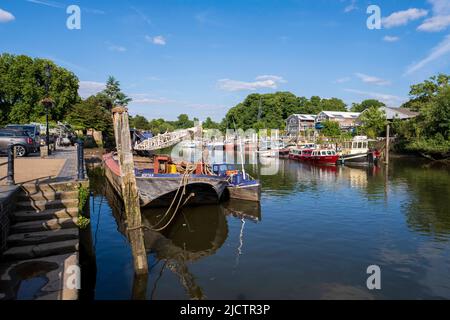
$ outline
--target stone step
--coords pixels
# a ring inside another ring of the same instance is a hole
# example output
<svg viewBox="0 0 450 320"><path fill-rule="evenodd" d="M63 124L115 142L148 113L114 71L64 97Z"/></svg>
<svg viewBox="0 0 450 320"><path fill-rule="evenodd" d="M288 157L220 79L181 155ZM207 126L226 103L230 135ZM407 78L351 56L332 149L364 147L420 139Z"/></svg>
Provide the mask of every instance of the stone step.
<svg viewBox="0 0 450 320"><path fill-rule="evenodd" d="M3 253L2 259L5 261L11 261L29 259L45 257L56 255L60 255L64 254L78 251L79 244L79 240L69 240L53 243L46 243L35 245L23 246L10 248Z"/></svg>
<svg viewBox="0 0 450 320"><path fill-rule="evenodd" d="M54 200L46 201L48 200L34 201L31 200L27 201L21 201L16 204L16 209L20 211L25 210L29 211L34 210L38 212L44 211L48 209L56 209L71 208L78 207L78 199L60 199L58 200Z"/></svg>
<svg viewBox="0 0 450 320"><path fill-rule="evenodd" d="M44 192L45 193L50 192L55 192L74 191L78 190L79 183L71 181L67 182L61 182L49 183L29 184L25 184L21 186L23 190L27 193L31 193L32 194L40 192Z"/></svg>
<svg viewBox="0 0 450 320"><path fill-rule="evenodd" d="M38 232L43 231L64 229L71 228L77 228L76 221L77 223L77 218L58 218L56 219L20 222L10 226L10 234L21 233Z"/></svg>
<svg viewBox="0 0 450 320"><path fill-rule="evenodd" d="M66 191L46 192L38 191L40 192L30 193L24 193L20 195L18 201L26 201L32 199L30 200L36 201L51 200L72 199L78 199L78 192L76 191Z"/></svg>
<svg viewBox="0 0 450 320"><path fill-rule="evenodd" d="M18 211L11 213L10 217L13 222L23 222L41 220L47 220L59 218L73 218L78 216L78 208L72 208L56 209L41 211L43 212L37 212L33 210Z"/></svg>
<svg viewBox="0 0 450 320"><path fill-rule="evenodd" d="M72 240L78 239L79 235L79 228L70 228L68 229L64 229L44 231L38 232L13 234L8 237L7 240L8 247L19 246L27 246L53 242Z"/></svg>

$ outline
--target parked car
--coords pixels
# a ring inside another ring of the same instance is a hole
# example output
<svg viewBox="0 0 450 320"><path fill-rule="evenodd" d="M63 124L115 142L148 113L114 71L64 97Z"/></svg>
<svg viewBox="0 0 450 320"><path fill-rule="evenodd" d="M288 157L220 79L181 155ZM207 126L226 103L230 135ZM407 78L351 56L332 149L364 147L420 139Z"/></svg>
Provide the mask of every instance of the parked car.
<svg viewBox="0 0 450 320"><path fill-rule="evenodd" d="M0 129L0 153L7 154L8 150L8 145L13 144L15 148L17 158L18 157L22 157L26 156L34 151L35 146L34 145L34 140L30 137L28 132L22 130L4 129Z"/></svg>
<svg viewBox="0 0 450 320"><path fill-rule="evenodd" d="M33 152L39 152L41 143L40 145L41 140L40 135L40 126L38 125L30 124L22 125L14 124L10 124L6 126L6 128L19 130L26 131L33 140Z"/></svg>
<svg viewBox="0 0 450 320"><path fill-rule="evenodd" d="M40 141L40 146L45 146L46 144L46 136L44 133L42 136L41 134ZM49 137L49 143L52 144L56 142L56 139L54 135L50 134Z"/></svg>

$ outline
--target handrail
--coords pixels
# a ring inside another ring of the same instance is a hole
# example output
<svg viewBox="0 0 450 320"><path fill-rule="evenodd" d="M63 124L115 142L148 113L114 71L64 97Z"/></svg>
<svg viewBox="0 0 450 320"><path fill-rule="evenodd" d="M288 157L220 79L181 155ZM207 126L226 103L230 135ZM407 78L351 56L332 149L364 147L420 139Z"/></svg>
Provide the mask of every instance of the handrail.
<svg viewBox="0 0 450 320"><path fill-rule="evenodd" d="M3 163L0 163L0 167L6 165L7 165L7 172L6 176L0 178L0 181L7 180L7 185L13 185L15 184L14 177L14 153L13 148L14 148L12 144L11 143L8 147L8 161Z"/></svg>

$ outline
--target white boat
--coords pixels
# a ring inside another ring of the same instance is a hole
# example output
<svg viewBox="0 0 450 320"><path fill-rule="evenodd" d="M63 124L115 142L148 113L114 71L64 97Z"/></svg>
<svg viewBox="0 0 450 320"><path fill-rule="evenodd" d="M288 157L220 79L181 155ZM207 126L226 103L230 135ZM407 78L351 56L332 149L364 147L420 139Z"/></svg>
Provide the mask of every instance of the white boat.
<svg viewBox="0 0 450 320"><path fill-rule="evenodd" d="M377 140L368 139L367 136L355 136L351 141L347 141L343 143L339 151L340 157L343 162L344 163L365 165L370 164L375 164L379 161L380 154L378 150L369 147L369 142Z"/></svg>

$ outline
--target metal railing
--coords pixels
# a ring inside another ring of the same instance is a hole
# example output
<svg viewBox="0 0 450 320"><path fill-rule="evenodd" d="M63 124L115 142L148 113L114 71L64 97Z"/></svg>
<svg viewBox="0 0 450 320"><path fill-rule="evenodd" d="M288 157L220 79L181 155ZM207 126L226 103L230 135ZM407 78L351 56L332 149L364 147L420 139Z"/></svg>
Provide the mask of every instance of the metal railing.
<svg viewBox="0 0 450 320"><path fill-rule="evenodd" d="M8 145L8 159L6 162L0 163L0 167L6 165L7 167L7 175L3 177L0 177L0 181L2 181L6 179L6 184L9 185L13 185L15 184L14 175L14 147L11 143L11 145Z"/></svg>

